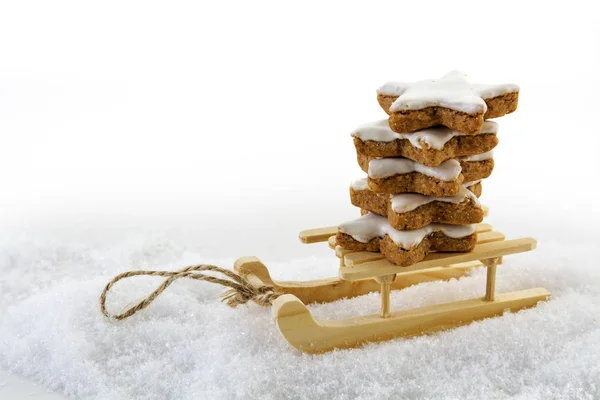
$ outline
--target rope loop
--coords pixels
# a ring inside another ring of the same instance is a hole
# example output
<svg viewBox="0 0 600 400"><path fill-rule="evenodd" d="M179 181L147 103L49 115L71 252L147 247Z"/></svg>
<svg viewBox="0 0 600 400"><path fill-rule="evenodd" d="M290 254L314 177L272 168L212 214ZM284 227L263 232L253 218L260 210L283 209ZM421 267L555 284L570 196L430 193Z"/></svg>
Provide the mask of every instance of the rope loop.
<svg viewBox="0 0 600 400"><path fill-rule="evenodd" d="M252 301L262 306L268 306L282 294L278 292L271 286L264 285L254 286L245 278L230 270L207 264L201 264L187 267L178 271L161 271L139 270L121 273L108 282L100 296L100 308L103 315L111 319L121 320L129 317L148 306L177 279L186 278L218 284L230 288L221 296L221 300L225 302L228 306L233 307ZM117 281L135 276L158 276L167 278L157 288L144 298L119 314L110 314L106 308L106 296ZM228 279L221 278L201 273L205 271L212 272L223 275Z"/></svg>

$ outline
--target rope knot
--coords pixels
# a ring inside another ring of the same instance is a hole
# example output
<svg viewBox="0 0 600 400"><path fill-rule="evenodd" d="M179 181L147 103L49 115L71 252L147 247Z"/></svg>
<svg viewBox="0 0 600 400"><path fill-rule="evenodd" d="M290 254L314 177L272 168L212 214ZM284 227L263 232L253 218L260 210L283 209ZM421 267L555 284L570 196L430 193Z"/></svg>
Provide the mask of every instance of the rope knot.
<svg viewBox="0 0 600 400"><path fill-rule="evenodd" d="M228 306L235 307L240 304L244 304L249 301L253 301L262 306L269 306L276 298L280 296L280 293L275 290L272 286L261 286L256 286L244 287L244 290L239 291L234 289L229 290L223 294L222 299Z"/></svg>

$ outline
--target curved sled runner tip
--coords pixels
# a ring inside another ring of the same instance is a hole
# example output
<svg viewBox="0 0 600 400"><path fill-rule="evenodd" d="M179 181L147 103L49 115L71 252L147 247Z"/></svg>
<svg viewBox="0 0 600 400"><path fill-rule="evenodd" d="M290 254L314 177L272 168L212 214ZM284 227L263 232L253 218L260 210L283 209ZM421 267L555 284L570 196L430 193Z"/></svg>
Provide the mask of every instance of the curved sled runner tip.
<svg viewBox="0 0 600 400"><path fill-rule="evenodd" d="M278 287L272 279L266 266L255 256L245 256L237 259L234 263L233 270L250 281L255 284L266 285Z"/></svg>
<svg viewBox="0 0 600 400"><path fill-rule="evenodd" d="M352 281L344 281L337 277L326 278L306 281L277 281L273 280L267 268L257 257L250 256L240 258L234 262L234 271L247 279L253 284L257 286L267 285L282 293L292 294L301 300L304 304L330 302L339 300L343 298L351 298L380 290L380 284L374 279L367 279ZM469 274L472 268L482 266L479 262L465 263L404 275L402 279L395 280L392 285L392 289L397 290L403 289L420 283L444 280L457 279Z"/></svg>

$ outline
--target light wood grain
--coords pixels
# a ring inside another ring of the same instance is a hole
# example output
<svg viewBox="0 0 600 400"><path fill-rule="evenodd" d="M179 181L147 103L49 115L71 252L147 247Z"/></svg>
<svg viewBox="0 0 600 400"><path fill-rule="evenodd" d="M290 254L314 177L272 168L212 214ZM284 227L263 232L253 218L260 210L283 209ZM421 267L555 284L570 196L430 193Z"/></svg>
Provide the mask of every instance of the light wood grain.
<svg viewBox="0 0 600 400"><path fill-rule="evenodd" d="M481 244L505 240L505 236L504 234L500 232L490 231L491 232L478 233L477 240L477 244Z"/></svg>
<svg viewBox="0 0 600 400"><path fill-rule="evenodd" d="M486 288L485 300L489 301L493 301L495 299L496 279L496 267L502 263L502 257L493 257L495 258L484 259L480 260L483 265L487 267Z"/></svg>
<svg viewBox="0 0 600 400"><path fill-rule="evenodd" d="M485 300L488 301L495 301L496 275L496 270L498 266L495 265L487 267L486 289Z"/></svg>
<svg viewBox="0 0 600 400"><path fill-rule="evenodd" d="M302 243L309 244L326 241L332 236L337 234L337 227L324 227L320 228L306 230L299 232L299 238Z"/></svg>
<svg viewBox="0 0 600 400"><path fill-rule="evenodd" d="M269 285L277 287L277 285L271 278L267 268L257 257L251 256L239 257L234 263L233 271L244 277L254 284L265 285Z"/></svg>
<svg viewBox="0 0 600 400"><path fill-rule="evenodd" d="M315 303L330 302L346 298L350 298L373 292L379 291L381 285L371 278L353 281L344 281L337 277L303 281L278 281L272 279L266 266L256 257L241 257L234 264L234 271L247 279L253 284L258 286L263 285L273 286L279 292L294 295L306 304ZM400 290L420 283L456 279L469 274L472 268L481 266L480 262L468 262L447 267L431 268L425 271L417 271L413 273L403 274L402 278L394 281L390 287L394 290Z"/></svg>
<svg viewBox="0 0 600 400"><path fill-rule="evenodd" d="M391 285L397 276L393 275L389 275L381 277L375 279L381 285L380 289L381 309L380 316L383 318L388 318L390 315L390 303Z"/></svg>
<svg viewBox="0 0 600 400"><path fill-rule="evenodd" d="M290 344L301 351L309 353L323 353L331 350L356 347L368 342L377 342L401 337L405 338L449 329L468 324L474 321L502 314L506 310L516 311L529 307L535 306L538 302L549 298L550 294L545 288L535 288L496 295L496 301L486 301L482 298L473 299L392 312L388 318L382 318L378 315L374 315L338 320L315 320L304 304L293 295L281 295L273 304L272 315L281 333Z"/></svg>
<svg viewBox="0 0 600 400"><path fill-rule="evenodd" d="M354 280L381 276L393 274L400 274L413 271L470 261L480 260L485 259L524 252L533 250L536 246L536 240L532 238L513 239L512 240L478 244L473 251L464 253L433 253L426 256L424 260L411 266L403 267L393 264L386 260L382 260L364 263L353 266L353 258L357 253L348 254L344 259L346 266L339 269L339 277L345 280Z"/></svg>
<svg viewBox="0 0 600 400"><path fill-rule="evenodd" d="M493 230L492 225L491 225L487 223L481 223L476 225L476 232L479 233L488 232Z"/></svg>
<svg viewBox="0 0 600 400"><path fill-rule="evenodd" d="M343 259L346 255L353 253L358 253L358 251L354 250L344 249L344 248L340 246L336 246L335 251L335 252L336 257ZM368 252L368 253L373 255L373 257L377 257L377 255L381 255L381 253L377 252ZM379 258L373 258L376 259L380 259L381 257Z"/></svg>

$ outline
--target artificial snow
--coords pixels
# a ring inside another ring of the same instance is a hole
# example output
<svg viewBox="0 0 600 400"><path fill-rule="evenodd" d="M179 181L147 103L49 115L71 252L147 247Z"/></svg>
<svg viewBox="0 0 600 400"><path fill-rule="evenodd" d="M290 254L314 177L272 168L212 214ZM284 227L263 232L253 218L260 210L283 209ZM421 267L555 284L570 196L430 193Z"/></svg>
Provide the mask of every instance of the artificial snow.
<svg viewBox="0 0 600 400"><path fill-rule="evenodd" d="M539 248L535 252L505 257L504 265L498 268L497 292L542 286L552 291L552 299L531 309L431 335L367 345L363 348L316 355L302 354L286 343L272 322L269 309L252 305L231 309L217 300L222 289L200 281L177 281L147 309L121 322L107 320L100 314L98 298L105 283L118 273L136 268L176 269L201 261L231 268L237 253L228 258L211 258L211 247L193 247L168 234L137 232L117 238L107 235L103 240L24 235L5 239L0 250L0 367L32 378L50 389L78 398L105 399L228 399L232 398L291 399L397 399L590 398L600 398L600 283L598 244L594 236L577 235L565 228L553 233L538 227ZM471 276L452 281L423 284L392 293L392 308L408 308L484 295L485 270L479 268ZM313 279L337 274L337 260L324 243L312 246L315 256L286 260L261 257L275 279ZM308 307L317 318L341 318L378 312L379 302L376 293L356 298ZM151 291L162 279L142 277L117 283L109 295L108 309L116 312ZM285 240L296 243L294 236Z"/></svg>

